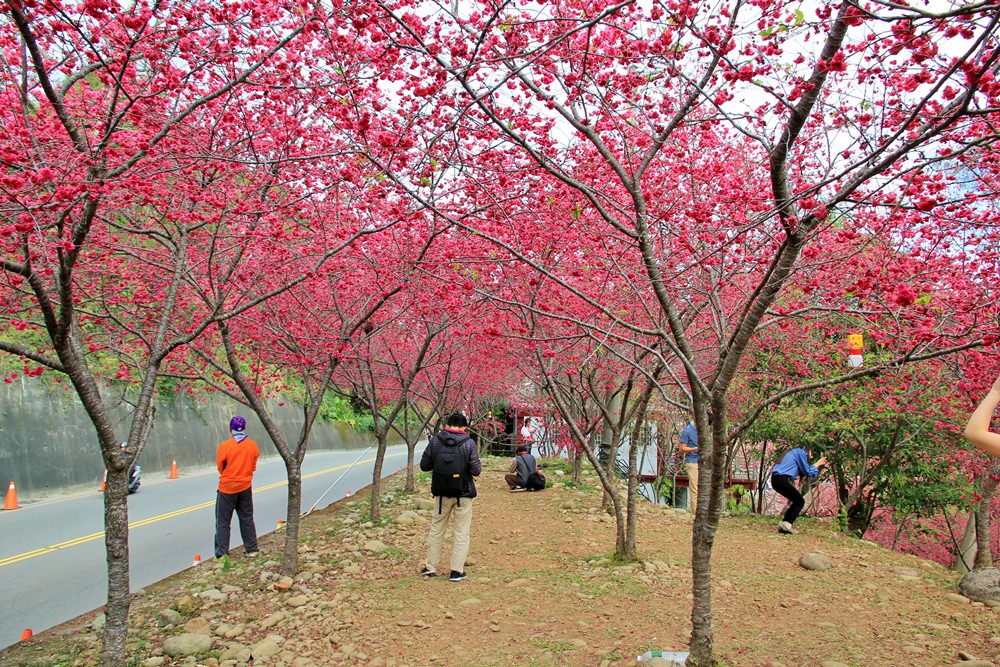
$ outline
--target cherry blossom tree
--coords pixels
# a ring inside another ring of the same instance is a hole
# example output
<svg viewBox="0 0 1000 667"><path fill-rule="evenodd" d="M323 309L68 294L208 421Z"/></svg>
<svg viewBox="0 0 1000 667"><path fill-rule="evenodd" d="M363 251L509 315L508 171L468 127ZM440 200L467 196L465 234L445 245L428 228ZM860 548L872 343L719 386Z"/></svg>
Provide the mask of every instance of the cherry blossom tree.
<svg viewBox="0 0 1000 667"><path fill-rule="evenodd" d="M995 109L996 17L992 8L954 3L937 11L877 3L824 3L808 11L777 3L731 3L580 4L548 3L544 7L426 4L418 14L402 3L384 2L363 30L388 34L391 44L409 59L398 78L423 82L407 89L405 106L423 110L428 96L441 101L421 119L468 139L467 154L505 155L504 167L524 175L500 185L518 190L549 178L578 193L588 225L562 224L556 232L591 250L595 236L612 239L642 272L630 275L644 304L653 309L663 350L682 365L702 443L702 496L693 536L694 599L690 664L712 664L710 563L729 436L728 397L745 355L771 308L779 303L807 249L823 254L818 236L839 226L850 211L870 211L880 237L902 237L899 212L930 213L945 203L936 179L926 173L934 164L996 141L988 119ZM531 238L484 218L474 229L581 298L573 278L555 274L528 249ZM650 318L612 311L589 299L586 303L635 336ZM692 337L690 311L716 316L714 341ZM733 302L718 299L732 265L745 277ZM443 152L430 158L465 175L474 169ZM494 157L481 160L479 174L501 174ZM931 216L924 228L932 245L940 233ZM923 349L947 347L932 334ZM955 204L956 219L974 212ZM717 416L710 429L705 416L709 409ZM412 195L426 199L415 179ZM530 235L547 233L531 226Z"/></svg>
<svg viewBox="0 0 1000 667"><path fill-rule="evenodd" d="M203 192L215 169L236 155L245 160L252 129L288 116L289 109L270 103L262 91L289 85L288 67L305 54L326 17L309 4L299 7L259 6L248 12L236 6L217 2L135 4L129 7L99 2L10 3L5 3L0 33L4 77L2 87L5 132L0 144L4 168L0 214L0 248L3 273L0 302L24 338L5 338L0 349L38 364L33 374L44 368L65 374L93 421L108 475L104 506L109 590L101 664L123 665L129 604L126 478L128 467L148 433L157 378L170 355L230 313L201 310L182 294L191 265L190 237L218 225L220 216L239 216L218 200L171 196L174 184L200 171ZM115 374L121 380L135 379L138 389L125 458L119 455L118 439L103 401L100 380L103 331L124 324L120 338L130 349ZM115 272L144 243L162 260L155 282ZM246 165L239 180L247 191L266 181L269 172ZM162 222L178 233L168 238L157 235ZM232 267L231 257L216 260Z"/></svg>

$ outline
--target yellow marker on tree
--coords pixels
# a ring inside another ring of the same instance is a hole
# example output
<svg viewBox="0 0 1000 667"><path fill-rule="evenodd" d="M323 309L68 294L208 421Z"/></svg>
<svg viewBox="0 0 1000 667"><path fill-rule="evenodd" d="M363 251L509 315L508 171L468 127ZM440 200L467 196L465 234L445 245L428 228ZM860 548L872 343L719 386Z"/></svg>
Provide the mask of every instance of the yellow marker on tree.
<svg viewBox="0 0 1000 667"><path fill-rule="evenodd" d="M848 362L851 367L855 368L860 367L863 363L863 335L859 333L848 334L847 340L848 354L849 352Z"/></svg>

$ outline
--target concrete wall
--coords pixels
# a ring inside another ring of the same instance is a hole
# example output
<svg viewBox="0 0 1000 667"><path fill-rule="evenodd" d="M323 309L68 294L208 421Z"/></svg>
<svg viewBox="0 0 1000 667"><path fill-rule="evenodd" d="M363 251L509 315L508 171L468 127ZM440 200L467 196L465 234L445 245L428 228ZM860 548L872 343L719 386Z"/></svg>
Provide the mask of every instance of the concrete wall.
<svg viewBox="0 0 1000 667"><path fill-rule="evenodd" d="M36 379L20 377L10 384L0 382L0 484L5 492L9 481L15 481L19 498L28 498L66 489L90 485L97 489L104 469L94 428L73 390L63 390L49 375ZM255 415L225 396L213 395L205 400L196 400L186 396L158 402L155 422L148 442L138 461L145 476L168 470L174 459L181 471L214 464L216 444L229 437L228 424L232 415L241 414L247 418L249 436L258 442L264 457L277 453ZM373 439L366 434L359 434L346 424L317 421L311 433L309 449L345 449L366 447ZM272 403L272 410L286 438L296 442L302 415L301 407L287 403L283 406ZM115 400L115 392L107 387L103 393L109 405L115 405L112 412L120 440L127 439L131 407Z"/></svg>

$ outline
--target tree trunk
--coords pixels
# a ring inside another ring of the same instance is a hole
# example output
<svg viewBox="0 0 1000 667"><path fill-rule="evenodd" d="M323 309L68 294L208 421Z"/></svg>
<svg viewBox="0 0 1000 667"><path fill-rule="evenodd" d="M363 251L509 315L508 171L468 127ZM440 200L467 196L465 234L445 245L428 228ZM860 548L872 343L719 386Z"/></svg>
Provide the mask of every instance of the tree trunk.
<svg viewBox="0 0 1000 667"><path fill-rule="evenodd" d="M407 493L415 493L415 474L414 470L415 448L417 443L407 441L407 455L406 478L404 490Z"/></svg>
<svg viewBox="0 0 1000 667"><path fill-rule="evenodd" d="M638 557L636 542L636 510L640 471L638 463L638 457L639 443L653 386L651 385L640 397L630 438L628 458L628 477L626 507L625 555L628 560L633 561Z"/></svg>
<svg viewBox="0 0 1000 667"><path fill-rule="evenodd" d="M582 459L578 448L573 448L571 455L572 457L572 482L575 486L579 486L582 467Z"/></svg>
<svg viewBox="0 0 1000 667"><path fill-rule="evenodd" d="M298 571L298 551L301 510L301 465L293 456L286 464L286 469L288 484L284 547L281 571L283 575L293 577Z"/></svg>
<svg viewBox="0 0 1000 667"><path fill-rule="evenodd" d="M103 667L121 667L126 661L125 645L127 637L130 600L127 489L127 459L120 456L116 435L96 382L85 362L71 323L68 336L61 339L55 338L57 354L66 368L67 375L95 428L108 478L103 500L104 504L105 539L108 589L105 610L106 622L103 634L100 662ZM133 417L133 429L137 427L134 420L142 420L143 414L138 412Z"/></svg>
<svg viewBox="0 0 1000 667"><path fill-rule="evenodd" d="M719 509L725 471L725 398L712 405L715 416L713 427L709 428L704 404L695 403L696 424L699 435L699 499L692 534L692 588L693 594L692 617L692 631L688 666L706 667L713 664L714 637L713 633L711 589L711 557L720 516Z"/></svg>
<svg viewBox="0 0 1000 667"><path fill-rule="evenodd" d="M101 664L105 667L119 667L124 664L130 602L127 491L127 468L119 470L114 459L104 458L108 473L104 495L105 513L105 535L108 593L105 611L106 619L101 657Z"/></svg>
<svg viewBox="0 0 1000 667"><path fill-rule="evenodd" d="M990 540L990 509L993 497L997 489L998 481L991 472L987 472L982 484L980 494L981 499L975 513L975 530L977 549L974 565L974 569L993 568L993 561Z"/></svg>
<svg viewBox="0 0 1000 667"><path fill-rule="evenodd" d="M972 570L977 560L978 544L977 540L978 532L976 528L978 507L970 511L965 530L962 537L957 546L957 556L954 570L961 572L968 572Z"/></svg>
<svg viewBox="0 0 1000 667"><path fill-rule="evenodd" d="M692 666L705 667L712 664L713 644L711 590L711 555L717 526L707 521L696 521L692 537L692 566L693 588L692 621L692 633L690 645L690 658L687 664ZM710 503L698 503L697 514L709 511L703 508Z"/></svg>
<svg viewBox="0 0 1000 667"><path fill-rule="evenodd" d="M386 434L378 434L378 444L372 478L369 519L373 523L377 523L380 519L380 487L381 475L386 449Z"/></svg>
<svg viewBox="0 0 1000 667"><path fill-rule="evenodd" d="M629 449L628 478L626 504L626 525L623 557L629 561L637 560L636 533L636 511L638 483L637 458L638 445L637 438L633 437ZM639 431L638 426L633 432L633 436Z"/></svg>
<svg viewBox="0 0 1000 667"><path fill-rule="evenodd" d="M847 528L848 532L860 538L862 538L867 530L873 513L873 509L868 501L863 497L857 497L855 501L847 510Z"/></svg>
<svg viewBox="0 0 1000 667"><path fill-rule="evenodd" d="M757 475L758 485L758 490L756 496L756 513L763 516L766 497L766 484L768 480L767 470L769 469L765 465L768 442L765 440L762 444L760 456L760 464Z"/></svg>
<svg viewBox="0 0 1000 667"><path fill-rule="evenodd" d="M617 457L617 448L620 437L620 430L611 425L607 425L602 436L602 446L602 450L598 452L600 458L601 451L606 451L606 457L601 463L608 479L614 483L615 475L615 468ZM602 509L605 511L610 511L612 507L612 499L606 489L602 499Z"/></svg>

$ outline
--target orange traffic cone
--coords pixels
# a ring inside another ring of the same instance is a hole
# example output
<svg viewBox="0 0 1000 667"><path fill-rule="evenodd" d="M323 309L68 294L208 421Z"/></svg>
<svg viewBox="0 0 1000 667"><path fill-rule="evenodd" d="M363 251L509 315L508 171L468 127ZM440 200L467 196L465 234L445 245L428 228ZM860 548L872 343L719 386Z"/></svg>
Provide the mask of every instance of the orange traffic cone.
<svg viewBox="0 0 1000 667"><path fill-rule="evenodd" d="M27 628L23 630L20 639L22 641L33 637L33 632L31 628Z"/></svg>
<svg viewBox="0 0 1000 667"><path fill-rule="evenodd" d="M20 508L17 501L16 489L14 481L11 481L5 498L4 510L12 510Z"/></svg>
<svg viewBox="0 0 1000 667"><path fill-rule="evenodd" d="M107 483L107 471L105 468L103 475L102 481L99 487L99 491L103 493L106 489Z"/></svg>
<svg viewBox="0 0 1000 667"><path fill-rule="evenodd" d="M200 554L195 554L193 560L192 567L200 565L202 561L201 556Z"/></svg>
<svg viewBox="0 0 1000 667"><path fill-rule="evenodd" d="M178 472L177 467L176 460L173 460L169 474L167 479L178 479Z"/></svg>

